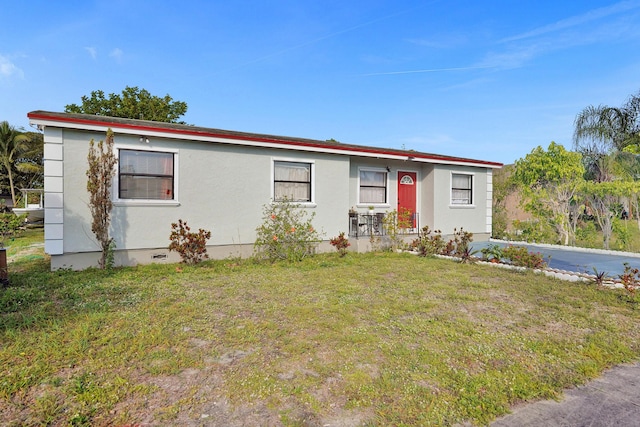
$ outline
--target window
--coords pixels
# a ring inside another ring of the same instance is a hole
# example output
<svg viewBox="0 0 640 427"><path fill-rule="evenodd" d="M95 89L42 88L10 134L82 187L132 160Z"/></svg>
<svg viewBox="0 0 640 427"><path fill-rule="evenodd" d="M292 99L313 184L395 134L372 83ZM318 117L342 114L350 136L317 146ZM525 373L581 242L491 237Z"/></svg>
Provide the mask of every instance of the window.
<svg viewBox="0 0 640 427"><path fill-rule="evenodd" d="M281 201L286 200L297 202L312 202L312 164L302 162L274 161L274 201Z"/></svg>
<svg viewBox="0 0 640 427"><path fill-rule="evenodd" d="M360 179L359 202L364 204L368 203L373 204L382 204L387 203L387 172L371 170L360 170Z"/></svg>
<svg viewBox="0 0 640 427"><path fill-rule="evenodd" d="M472 181L473 176L465 174L452 174L452 193L451 203L454 205L470 205L473 203L472 194Z"/></svg>
<svg viewBox="0 0 640 427"><path fill-rule="evenodd" d="M174 153L120 149L119 152L118 199L169 200L174 200Z"/></svg>

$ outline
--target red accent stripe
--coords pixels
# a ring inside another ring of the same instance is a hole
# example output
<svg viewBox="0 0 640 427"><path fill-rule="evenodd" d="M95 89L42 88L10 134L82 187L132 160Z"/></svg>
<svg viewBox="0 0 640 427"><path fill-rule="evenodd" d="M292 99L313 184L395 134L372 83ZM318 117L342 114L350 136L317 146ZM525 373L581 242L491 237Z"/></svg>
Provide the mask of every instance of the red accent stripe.
<svg viewBox="0 0 640 427"><path fill-rule="evenodd" d="M104 121L75 118L72 119L55 115L49 115L45 113L39 113L31 112L27 115L29 119L38 119L68 123L104 126L109 127L110 123L115 127L134 130L158 132L183 135L189 135L238 140L282 144L291 146L310 147L341 151L348 151L375 154L417 158L450 162L470 163L490 166L503 167L502 163L436 155L416 152L398 152L370 147L361 147L350 145L345 146L337 145L296 141L273 138L244 135L234 135L200 131L192 131L185 129L177 129L157 127L145 125L135 125L123 123L111 123Z"/></svg>

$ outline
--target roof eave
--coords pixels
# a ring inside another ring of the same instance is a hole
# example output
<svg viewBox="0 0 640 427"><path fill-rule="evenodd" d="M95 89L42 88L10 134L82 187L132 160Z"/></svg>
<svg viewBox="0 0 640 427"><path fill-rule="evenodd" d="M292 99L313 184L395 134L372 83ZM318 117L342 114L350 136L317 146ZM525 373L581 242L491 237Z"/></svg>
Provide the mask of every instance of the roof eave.
<svg viewBox="0 0 640 427"><path fill-rule="evenodd" d="M292 149L300 151L315 152L363 157L389 159L423 163L456 165L492 168L502 168L502 163L444 156L415 152L407 153L389 149L350 145L331 144L312 140L289 138L285 139L266 135L239 133L237 135L218 132L214 129L195 128L192 130L183 128L177 129L148 122L128 123L116 121L111 121L103 116L98 116L94 119L64 116L59 113L53 113L38 111L28 113L29 123L41 126L47 126L105 132L109 128L118 133L149 136L160 138L167 138L261 147L265 148Z"/></svg>

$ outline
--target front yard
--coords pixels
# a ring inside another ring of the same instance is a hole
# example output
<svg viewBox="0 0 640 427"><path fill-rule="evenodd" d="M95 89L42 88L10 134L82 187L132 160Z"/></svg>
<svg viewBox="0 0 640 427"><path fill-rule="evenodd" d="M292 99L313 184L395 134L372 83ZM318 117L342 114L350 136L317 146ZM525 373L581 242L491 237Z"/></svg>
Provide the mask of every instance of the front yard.
<svg viewBox="0 0 640 427"><path fill-rule="evenodd" d="M640 358L640 303L622 291L600 290L594 285L561 282L544 276L403 254L381 253L315 256L300 263L259 264L249 260L210 261L197 266L161 265L116 269L112 271L48 272L47 261L30 252L30 258L13 258L10 267L11 286L0 291L0 418L7 425L199 425L222 426L265 425L353 426L364 425L450 425L466 421L481 425L508 411L511 405L524 401L558 396L563 389L595 377L608 366Z"/></svg>

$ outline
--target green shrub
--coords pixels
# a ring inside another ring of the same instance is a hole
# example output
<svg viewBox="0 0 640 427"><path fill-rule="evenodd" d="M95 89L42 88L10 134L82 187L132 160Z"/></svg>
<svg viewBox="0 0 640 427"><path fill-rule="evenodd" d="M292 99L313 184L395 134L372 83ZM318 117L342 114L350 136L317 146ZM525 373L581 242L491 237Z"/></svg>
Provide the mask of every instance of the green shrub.
<svg viewBox="0 0 640 427"><path fill-rule="evenodd" d="M4 248L4 244L7 239L11 240L15 238L21 230L24 224L27 214L20 215L16 215L12 213L0 213L0 248Z"/></svg>
<svg viewBox="0 0 640 427"><path fill-rule="evenodd" d="M481 248L481 252L485 261L490 261L494 260L499 261L503 258L503 250L501 246L497 244L490 244L490 245L482 249Z"/></svg>
<svg viewBox="0 0 640 427"><path fill-rule="evenodd" d="M395 251L399 249L403 249L407 246L404 241L403 236L412 225L410 211L406 209L402 209L400 213L395 209L390 212L386 212L382 220L384 229L387 237L388 237L390 245L388 249Z"/></svg>
<svg viewBox="0 0 640 427"><path fill-rule="evenodd" d="M525 246L515 246L511 245L503 249L502 253L504 259L508 260L512 265L525 267L529 268L540 269L546 268L547 263L541 253L537 253L529 252Z"/></svg>
<svg viewBox="0 0 640 427"><path fill-rule="evenodd" d="M588 247L596 247L601 244L601 236L599 236L598 231L594 222L590 220L584 221L580 220L576 229L576 242L579 246Z"/></svg>
<svg viewBox="0 0 640 427"><path fill-rule="evenodd" d="M623 250L627 249L629 245L631 238L631 233L627 225L627 221L614 217L612 223L613 231L616 238L618 249Z"/></svg>
<svg viewBox="0 0 640 427"><path fill-rule="evenodd" d="M313 227L312 223L315 213L308 216L307 212L294 203L289 202L285 200L268 204L263 207L263 223L256 229L257 235L255 246L255 257L273 262L277 260L300 261L306 257L313 254L317 245L320 241L320 233Z"/></svg>
<svg viewBox="0 0 640 427"><path fill-rule="evenodd" d="M516 231L513 240L523 240L527 242L553 242L557 240L557 236L553 229L548 224L535 220L527 221L513 220L513 227Z"/></svg>
<svg viewBox="0 0 640 427"><path fill-rule="evenodd" d="M172 231L170 235L171 242L169 246L169 251L177 251L181 257L183 262L187 264L196 264L209 257L206 252L206 245L207 241L211 236L211 232L200 228L198 232L192 232L186 221L179 219L178 223L172 223L171 227Z"/></svg>

